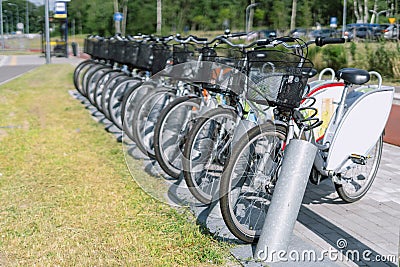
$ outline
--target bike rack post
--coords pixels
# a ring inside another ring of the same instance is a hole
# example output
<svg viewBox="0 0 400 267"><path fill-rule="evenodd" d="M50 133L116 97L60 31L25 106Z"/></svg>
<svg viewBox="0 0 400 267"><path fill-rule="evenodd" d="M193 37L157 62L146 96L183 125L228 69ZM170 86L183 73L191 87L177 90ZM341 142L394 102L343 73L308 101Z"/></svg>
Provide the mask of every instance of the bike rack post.
<svg viewBox="0 0 400 267"><path fill-rule="evenodd" d="M279 176L267 214L255 252L254 259L269 262L274 262L279 261L280 250L286 252L300 208L305 191L310 172L317 152L317 147L309 142L302 140L292 139L286 147Z"/></svg>

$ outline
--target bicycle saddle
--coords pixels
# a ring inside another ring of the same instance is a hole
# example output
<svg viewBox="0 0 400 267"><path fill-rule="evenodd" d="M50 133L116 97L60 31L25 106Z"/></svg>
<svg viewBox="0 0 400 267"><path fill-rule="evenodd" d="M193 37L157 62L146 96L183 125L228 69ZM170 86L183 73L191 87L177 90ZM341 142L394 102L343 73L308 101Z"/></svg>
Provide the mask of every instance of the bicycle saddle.
<svg viewBox="0 0 400 267"><path fill-rule="evenodd" d="M364 84L370 80L370 74L365 70L353 68L345 68L338 70L335 77L343 79L346 83L348 83L358 85Z"/></svg>

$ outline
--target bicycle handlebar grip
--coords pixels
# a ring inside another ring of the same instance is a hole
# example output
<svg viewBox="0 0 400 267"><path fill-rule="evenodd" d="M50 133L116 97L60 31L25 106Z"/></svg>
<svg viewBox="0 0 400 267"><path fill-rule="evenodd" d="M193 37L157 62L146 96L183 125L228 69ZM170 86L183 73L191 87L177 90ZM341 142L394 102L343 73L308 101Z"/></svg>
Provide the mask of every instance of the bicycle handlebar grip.
<svg viewBox="0 0 400 267"><path fill-rule="evenodd" d="M268 45L272 42L271 41L267 39L261 39L263 40L258 40L257 42L257 46L261 46Z"/></svg>
<svg viewBox="0 0 400 267"><path fill-rule="evenodd" d="M204 42L206 42L208 39L207 38L199 37L193 35L189 35L189 37L197 41Z"/></svg>
<svg viewBox="0 0 400 267"><path fill-rule="evenodd" d="M317 37L315 40L315 44L318 46L323 46L327 44L338 44L345 43L345 38L331 38Z"/></svg>
<svg viewBox="0 0 400 267"><path fill-rule="evenodd" d="M229 36L230 37L238 37L247 35L247 33L245 32L238 32L234 33L230 33Z"/></svg>
<svg viewBox="0 0 400 267"><path fill-rule="evenodd" d="M277 38L277 40L287 43L285 42L295 42L297 39L293 37L289 37L287 36L285 37Z"/></svg>

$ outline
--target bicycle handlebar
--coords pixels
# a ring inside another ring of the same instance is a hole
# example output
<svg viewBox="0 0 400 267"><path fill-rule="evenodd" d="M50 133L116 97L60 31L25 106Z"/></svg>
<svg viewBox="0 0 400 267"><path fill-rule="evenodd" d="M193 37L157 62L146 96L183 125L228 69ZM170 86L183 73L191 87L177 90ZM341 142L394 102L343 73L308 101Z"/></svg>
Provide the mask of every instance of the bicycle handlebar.
<svg viewBox="0 0 400 267"><path fill-rule="evenodd" d="M315 42L316 45L321 47L327 44L338 44L345 43L345 38L331 38L325 37L327 38L321 37L317 37L314 42Z"/></svg>

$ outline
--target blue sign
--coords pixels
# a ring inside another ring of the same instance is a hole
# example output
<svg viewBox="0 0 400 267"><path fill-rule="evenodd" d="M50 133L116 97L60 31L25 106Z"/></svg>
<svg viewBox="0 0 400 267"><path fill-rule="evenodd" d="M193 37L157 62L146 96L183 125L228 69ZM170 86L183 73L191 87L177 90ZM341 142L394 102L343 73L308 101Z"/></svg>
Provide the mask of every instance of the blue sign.
<svg viewBox="0 0 400 267"><path fill-rule="evenodd" d="M117 12L113 14L115 15L114 16L113 15L114 21L122 21L123 19L123 15L121 13Z"/></svg>
<svg viewBox="0 0 400 267"><path fill-rule="evenodd" d="M56 1L55 3L54 18L66 18L67 16L67 10L66 3L63 1Z"/></svg>
<svg viewBox="0 0 400 267"><path fill-rule="evenodd" d="M331 17L330 20L330 27L335 28L337 27L337 17Z"/></svg>

